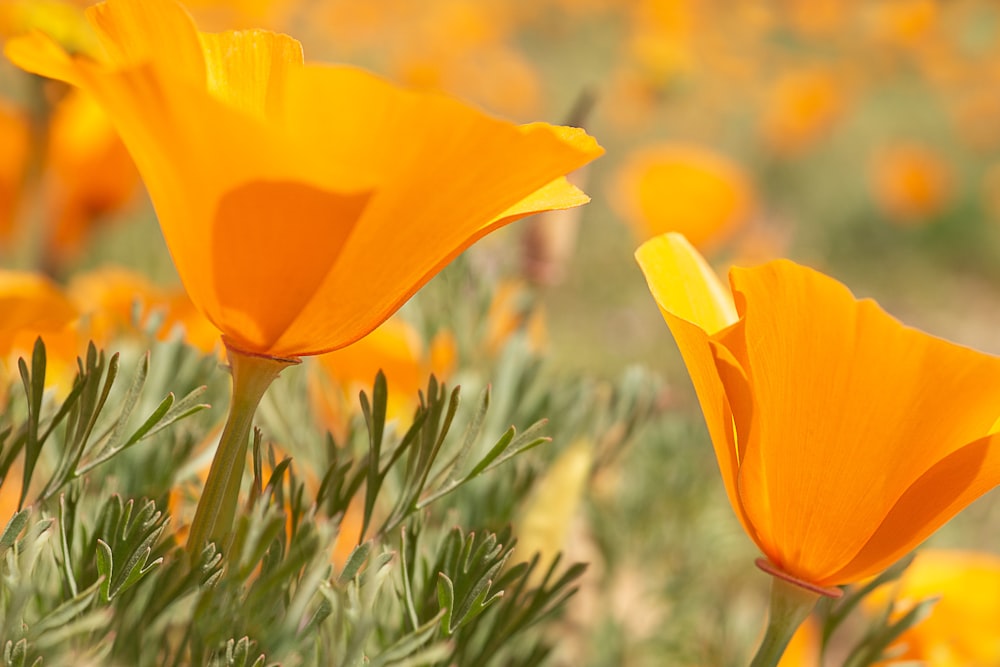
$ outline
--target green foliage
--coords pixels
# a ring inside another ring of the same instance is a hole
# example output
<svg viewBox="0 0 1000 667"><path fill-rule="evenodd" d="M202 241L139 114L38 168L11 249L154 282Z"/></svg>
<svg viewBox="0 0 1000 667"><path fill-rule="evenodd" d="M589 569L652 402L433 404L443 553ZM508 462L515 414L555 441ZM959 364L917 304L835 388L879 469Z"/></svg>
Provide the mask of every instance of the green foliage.
<svg viewBox="0 0 1000 667"><path fill-rule="evenodd" d="M4 483L21 482L33 504L13 514L0 536L3 660L10 665L58 664L85 658L112 665L217 665L326 664L402 666L468 664L534 664L551 649L535 625L559 609L574 590L583 566L560 569L553 562L541 585L528 583L540 562L516 562L513 530L455 528L453 507L442 502L470 492L474 481L511 471L514 457L548 441L539 422L520 433L512 426L489 435L491 390L483 386L471 410L463 410L459 391L431 378L405 431L386 423L388 388L383 374L361 398L363 421L350 431L346 448L327 439L302 442L303 447L322 445L310 458L328 460L313 494L291 458L279 458L258 429L254 435L252 484L224 554L212 543L194 558L187 555L168 511L160 461L179 469L201 428L183 428L205 408L197 398L211 392L213 364L195 364L172 342L137 357L131 381L121 387L119 354L108 357L91 346L70 392L60 402L45 387L45 349L39 342L30 365L22 363L23 400L13 400L4 416L4 446L0 453L6 474L22 452L26 472L20 480L5 474ZM182 400L143 398L149 390L164 387L155 365L161 355L171 358L183 386L198 380ZM355 505L362 508L364 530L344 563L330 562L345 516ZM122 489L150 489L144 495L123 495ZM515 399L506 397L508 416L517 412ZM161 450L179 450L164 460Z"/></svg>
<svg viewBox="0 0 1000 667"><path fill-rule="evenodd" d="M68 394L59 404L45 410L47 361L44 343L40 338L35 342L30 369L24 359L19 360L18 365L24 393L26 414L16 427L11 420L14 410L8 410L3 416L4 425L0 433L0 478L6 480L12 465L19 453L24 452L19 508L23 506L31 488L36 465L45 447L55 435L58 460L34 502L43 502L52 498L69 483L171 425L208 407L197 401L206 388L197 387L178 400L169 392L138 426L132 426L134 412L141 399L149 370L149 354L144 355L138 364L131 383L120 398L116 417L107 417L104 412L119 373L119 354L114 354L108 359L91 344L84 359L78 359L78 373Z"/></svg>

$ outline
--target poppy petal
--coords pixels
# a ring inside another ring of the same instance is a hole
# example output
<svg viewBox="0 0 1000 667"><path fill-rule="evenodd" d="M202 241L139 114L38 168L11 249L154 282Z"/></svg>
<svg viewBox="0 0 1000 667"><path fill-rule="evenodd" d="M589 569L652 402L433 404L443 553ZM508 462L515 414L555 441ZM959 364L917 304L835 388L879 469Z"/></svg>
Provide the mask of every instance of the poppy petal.
<svg viewBox="0 0 1000 667"><path fill-rule="evenodd" d="M212 261L215 288L220 305L218 327L227 333L228 344L246 352L268 353L306 303L311 300L353 231L368 201L368 194L351 195L327 192L298 182L251 182L229 192L220 202L213 225Z"/></svg>
<svg viewBox="0 0 1000 667"><path fill-rule="evenodd" d="M96 29L99 40L108 58L107 64L116 69L124 69L150 63L198 84L205 81L206 70L203 52L193 19L179 3L154 0L140 3L121 0L106 0L87 8L87 16Z"/></svg>
<svg viewBox="0 0 1000 667"><path fill-rule="evenodd" d="M689 372L705 417L730 502L749 533L753 531L744 518L736 486L740 461L738 455L729 401L714 358L709 336L733 324L737 316L732 300L719 279L705 261L682 235L671 233L654 238L639 247L635 255L655 299L673 335Z"/></svg>
<svg viewBox="0 0 1000 667"><path fill-rule="evenodd" d="M752 524L767 527L781 553L769 554L774 564L805 580L820 583L856 556L906 489L938 461L989 431L1000 403L1000 359L990 357L905 327L870 301L857 301L845 286L815 271L784 260L753 269L734 269L731 276L737 307L745 322L746 370L754 386L754 423L741 467L741 497Z"/></svg>
<svg viewBox="0 0 1000 667"><path fill-rule="evenodd" d="M303 65L302 46L298 41L286 35L263 30L248 30L220 33L200 33L206 63L208 88L211 93L231 106L252 115L263 118L267 116L280 117L282 112L285 81L289 71Z"/></svg>
<svg viewBox="0 0 1000 667"><path fill-rule="evenodd" d="M371 267L367 270L332 270L315 298L276 345L276 349L312 354L343 347L373 330L445 265L485 234L521 215L554 207L562 208L580 202L579 192L553 180L591 160L603 151L589 136L544 125L523 126L495 119L444 96L396 89L377 77L349 67L307 66L289 76L288 126L308 138L329 169L321 172L328 183L339 183L336 190L370 189L374 192L362 220L339 257L340 267Z"/></svg>
<svg viewBox="0 0 1000 667"><path fill-rule="evenodd" d="M1000 484L1000 435L990 435L956 450L934 465L909 487L893 506L875 532L854 559L839 571L829 576L824 585L855 581L878 573L911 551L962 509L986 492Z"/></svg>

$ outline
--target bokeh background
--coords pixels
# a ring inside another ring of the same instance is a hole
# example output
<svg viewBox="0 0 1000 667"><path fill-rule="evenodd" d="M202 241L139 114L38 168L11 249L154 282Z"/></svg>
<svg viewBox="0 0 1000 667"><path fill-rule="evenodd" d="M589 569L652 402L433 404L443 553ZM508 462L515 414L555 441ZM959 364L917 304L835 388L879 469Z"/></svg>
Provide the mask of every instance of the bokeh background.
<svg viewBox="0 0 1000 667"><path fill-rule="evenodd" d="M589 482L567 548L572 558L592 561L588 587L578 596L566 622L568 665L740 664L760 625L767 581L749 565L753 552L726 504L696 401L678 354L631 255L642 239L669 230L685 232L719 271L787 256L833 275L910 325L988 352L1000 353L1000 6L988 0L373 0L191 0L187 4L203 30L268 27L300 38L308 60L356 63L401 84L445 91L511 120L582 124L608 152L575 179L594 199L588 207L554 219L521 221L476 245L463 265L490 281L523 284L539 314L548 374L611 381L636 364L660 377L655 413L642 436ZM0 63L0 254L4 268L39 269L64 284L85 270L114 265L136 270L158 285L176 285L175 274L134 168L103 117L87 100ZM987 496L933 539L936 544L1000 550L1000 505ZM434 281L424 296L451 289Z"/></svg>

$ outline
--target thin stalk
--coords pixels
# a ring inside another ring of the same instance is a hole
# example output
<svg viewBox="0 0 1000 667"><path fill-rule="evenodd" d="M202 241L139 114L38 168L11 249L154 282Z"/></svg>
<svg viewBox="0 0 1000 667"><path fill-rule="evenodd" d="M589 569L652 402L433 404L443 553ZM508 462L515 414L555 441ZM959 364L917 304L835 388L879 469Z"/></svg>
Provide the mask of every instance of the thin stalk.
<svg viewBox="0 0 1000 667"><path fill-rule="evenodd" d="M757 564L764 571L772 575L772 584L769 617L764 637L749 667L777 667L788 645L796 631L812 611L821 596L840 597L843 592L837 588L825 588L801 581L779 570L764 559L758 559Z"/></svg>
<svg viewBox="0 0 1000 667"><path fill-rule="evenodd" d="M287 366L298 363L299 359L284 359L242 352L226 344L233 380L233 389L230 410L188 537L187 550L195 558L208 542L214 542L221 549L233 526L253 418L261 399L269 386Z"/></svg>

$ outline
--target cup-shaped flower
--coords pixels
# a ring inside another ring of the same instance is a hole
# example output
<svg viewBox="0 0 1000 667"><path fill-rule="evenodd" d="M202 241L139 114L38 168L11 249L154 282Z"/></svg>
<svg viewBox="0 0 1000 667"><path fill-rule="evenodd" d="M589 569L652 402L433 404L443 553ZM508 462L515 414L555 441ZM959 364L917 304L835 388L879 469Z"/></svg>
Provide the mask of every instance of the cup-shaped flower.
<svg viewBox="0 0 1000 667"><path fill-rule="evenodd" d="M275 357L316 354L344 347L372 331L451 259L489 231L529 213L583 204L588 198L561 177L599 155L603 150L581 130L538 124L522 126L499 120L442 95L403 90L354 67L304 64L300 43L285 35L260 30L200 33L185 10L172 0L107 0L86 12L101 47L91 54L71 53L38 31L10 41L5 52L24 69L82 87L95 98L115 124L145 180L176 267L193 301L221 331L229 346L248 352Z"/></svg>
<svg viewBox="0 0 1000 667"><path fill-rule="evenodd" d="M882 570L912 549L976 497L1000 483L1000 436L989 435L1000 411L1000 359L950 343L902 325L870 300L857 300L843 284L785 259L730 272L732 297L698 253L679 235L664 235L645 243L636 256L689 370L705 416L729 499L745 530L770 562L769 568L814 586L829 587L856 581Z"/></svg>

